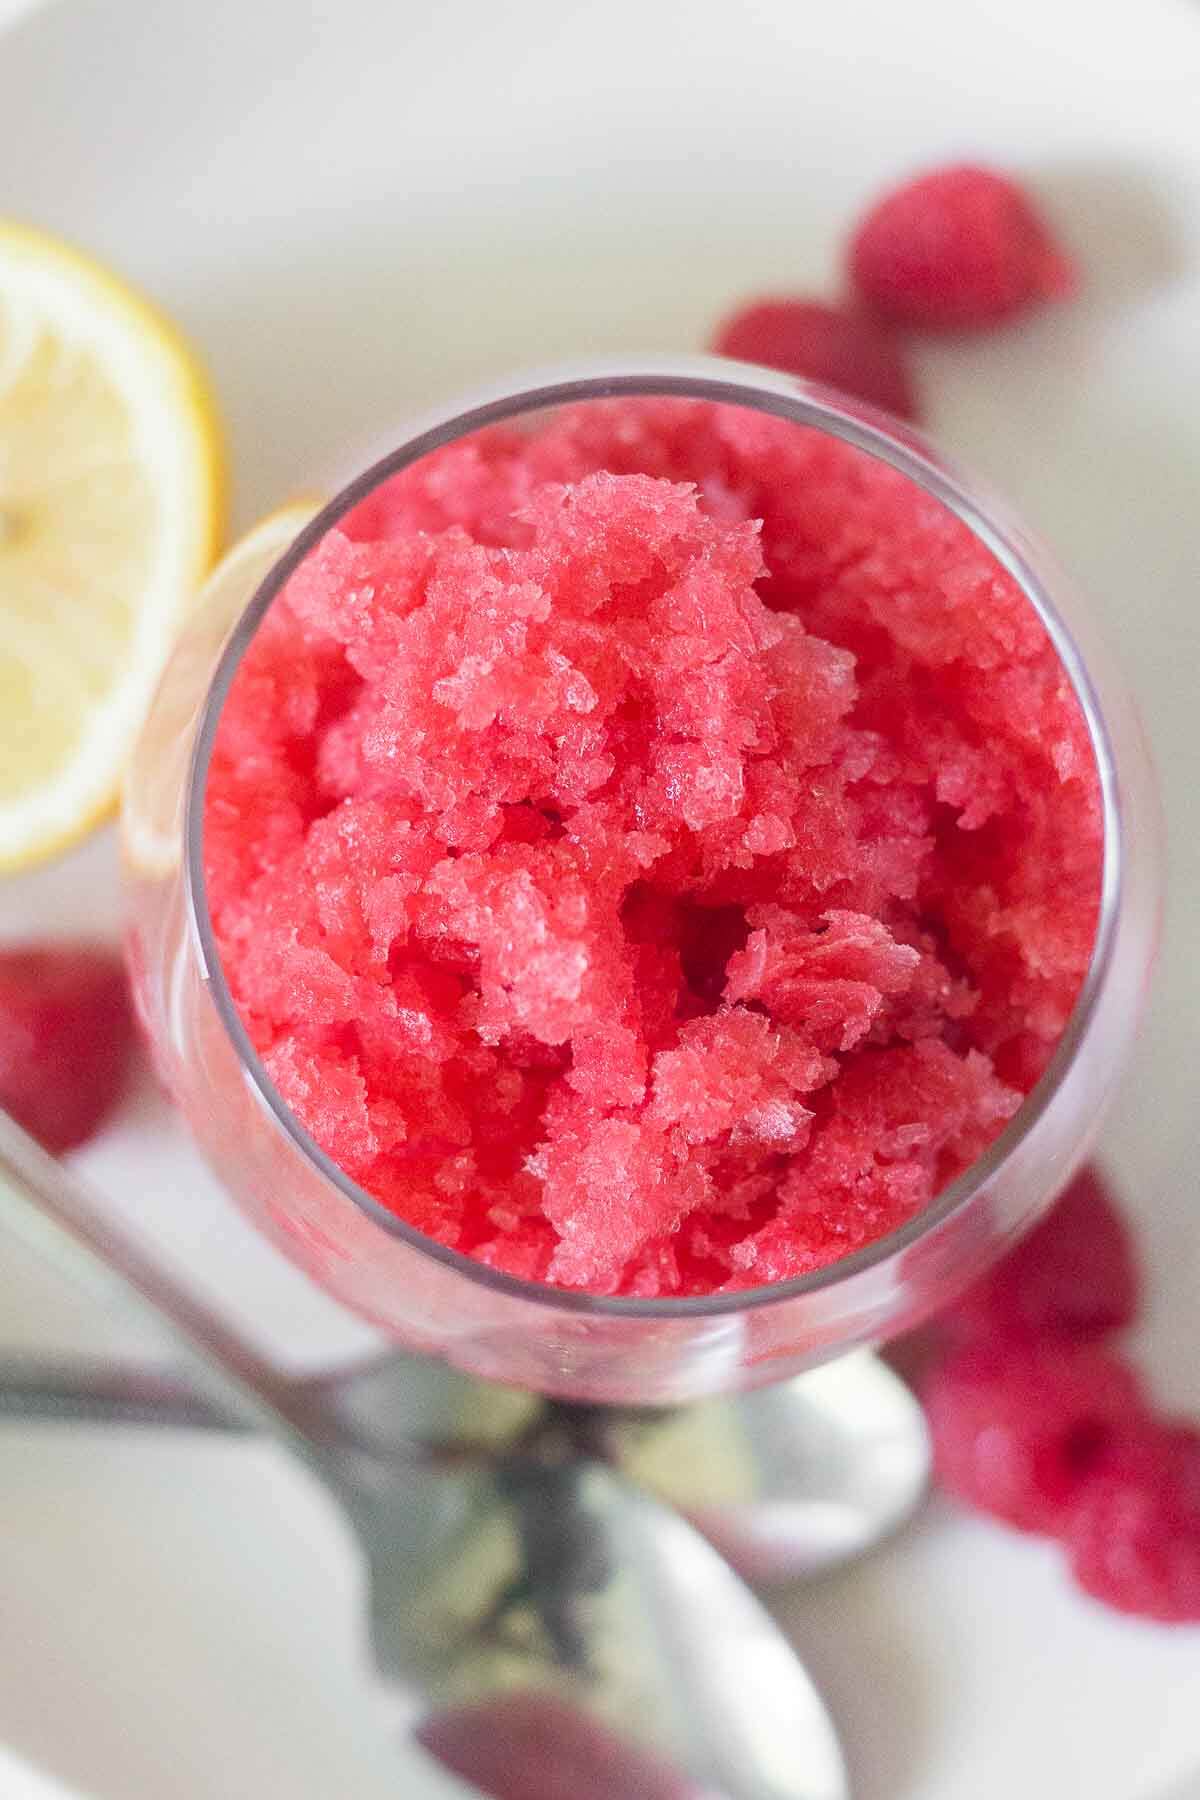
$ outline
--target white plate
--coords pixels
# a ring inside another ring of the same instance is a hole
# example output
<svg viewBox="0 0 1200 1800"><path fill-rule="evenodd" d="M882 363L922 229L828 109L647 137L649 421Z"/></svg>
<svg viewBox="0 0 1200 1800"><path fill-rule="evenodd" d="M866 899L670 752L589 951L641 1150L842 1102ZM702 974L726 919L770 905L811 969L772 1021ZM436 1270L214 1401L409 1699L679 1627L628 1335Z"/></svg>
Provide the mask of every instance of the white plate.
<svg viewBox="0 0 1200 1800"><path fill-rule="evenodd" d="M1177 0L1123 7L1026 1L604 0L314 0L68 0L33 12L0 41L0 205L76 237L143 283L180 317L208 355L232 426L240 520L276 503L342 449L476 377L571 351L694 347L726 304L755 287L832 287L839 237L864 198L906 166L968 153L1027 168L1089 268L1085 299L1000 340L920 352L932 416L945 442L1008 490L1090 587L1139 688L1164 773L1173 837L1173 900L1157 1009L1107 1146L1139 1215L1153 1273L1145 1359L1165 1393L1200 1414L1193 1080L1199 998L1200 794L1195 673L1200 657L1200 7ZM319 1497L259 1448L9 1432L0 1441L0 1737L104 1800L201 1800L262 1793L283 1800L425 1800L434 1787L379 1742L361 1683L355 1573L344 1537ZM1074 1596L1051 1550L937 1509L900 1545L787 1608L839 1715L862 1800L1006 1800L1013 1794L1140 1800L1182 1786L1200 1761L1198 1636L1125 1623ZM263 1332L281 1352L314 1361L346 1336L325 1307L245 1236L147 1098L88 1157L124 1209L236 1304L257 1301ZM0 895L1 927L92 921L113 890L105 843ZM2 1315L10 1335L83 1329L12 1272Z"/></svg>
<svg viewBox="0 0 1200 1800"><path fill-rule="evenodd" d="M70 1793L58 1783L45 1776L0 1747L0 1790L8 1800L85 1800L81 1793L75 1792Z"/></svg>

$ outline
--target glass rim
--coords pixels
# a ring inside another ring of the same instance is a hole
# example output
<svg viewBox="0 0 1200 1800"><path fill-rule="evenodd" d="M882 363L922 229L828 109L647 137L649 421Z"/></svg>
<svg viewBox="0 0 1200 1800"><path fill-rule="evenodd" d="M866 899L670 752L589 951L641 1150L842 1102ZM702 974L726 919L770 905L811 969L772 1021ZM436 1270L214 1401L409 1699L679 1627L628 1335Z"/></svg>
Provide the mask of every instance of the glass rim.
<svg viewBox="0 0 1200 1800"><path fill-rule="evenodd" d="M1125 836L1114 751L1098 693L1070 629L1060 615L1019 527L986 488L951 471L919 433L864 403L797 378L711 356L589 358L515 375L424 415L400 444L350 481L316 514L262 580L227 638L205 698L188 771L184 816L184 889L188 926L205 984L252 1092L270 1121L319 1172L373 1224L482 1288L510 1298L581 1315L663 1322L719 1318L824 1293L899 1257L967 1207L1025 1141L1050 1106L1085 1040L1111 965L1125 877ZM1080 705L1097 767L1103 816L1101 898L1092 954L1073 1009L1047 1068L1005 1127L982 1154L905 1224L840 1259L788 1280L701 1295L646 1298L594 1294L509 1275L427 1236L390 1211L345 1173L310 1136L278 1094L242 1022L224 974L207 900L203 849L205 788L221 712L241 660L267 610L295 570L342 517L387 479L445 444L493 425L558 406L621 396L656 396L705 400L767 413L838 438L894 468L954 514L1013 578L1042 621Z"/></svg>

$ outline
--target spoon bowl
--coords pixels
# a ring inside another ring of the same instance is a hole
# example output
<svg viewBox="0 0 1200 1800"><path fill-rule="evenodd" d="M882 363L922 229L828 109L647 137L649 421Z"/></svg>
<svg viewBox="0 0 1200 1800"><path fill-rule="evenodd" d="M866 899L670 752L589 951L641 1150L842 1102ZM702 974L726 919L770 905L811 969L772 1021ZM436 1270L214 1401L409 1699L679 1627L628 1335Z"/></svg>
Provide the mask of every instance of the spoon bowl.
<svg viewBox="0 0 1200 1800"><path fill-rule="evenodd" d="M682 1517L589 1455L589 1430L602 1442L605 1415L592 1409L535 1407L530 1424L497 1443L476 1431L446 1435L446 1392L436 1371L387 1362L349 1380L295 1381L275 1369L136 1244L106 1221L87 1189L0 1114L0 1224L7 1224L63 1272L157 1326L185 1373L183 1385L146 1375L126 1384L130 1417L232 1425L277 1439L336 1498L357 1538L365 1565L370 1633L380 1693L392 1718L446 1768L492 1800L845 1800L847 1788L840 1748L825 1707L786 1637L729 1565ZM119 1420L122 1385L107 1371L73 1386L65 1370L41 1394L29 1368L13 1384L15 1416ZM458 1396L480 1422L478 1385L467 1383ZM407 1387L410 1409L396 1413L395 1396Z"/></svg>
<svg viewBox="0 0 1200 1800"><path fill-rule="evenodd" d="M793 1650L767 1612L720 1556L683 1519L606 1468L569 1454L562 1461L514 1460L474 1474L401 1476L390 1468L379 1482L335 1486L365 1550L370 1579L370 1617L376 1667L401 1722L438 1760L496 1800L691 1800L720 1794L728 1800L844 1800L847 1790L842 1755L825 1707Z"/></svg>

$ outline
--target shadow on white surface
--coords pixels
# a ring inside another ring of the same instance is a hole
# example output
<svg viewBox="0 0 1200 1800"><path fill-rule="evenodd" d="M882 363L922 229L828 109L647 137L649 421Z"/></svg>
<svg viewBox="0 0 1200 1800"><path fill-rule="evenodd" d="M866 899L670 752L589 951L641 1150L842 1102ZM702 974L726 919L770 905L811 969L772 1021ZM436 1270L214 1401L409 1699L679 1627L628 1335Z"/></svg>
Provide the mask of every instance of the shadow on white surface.
<svg viewBox="0 0 1200 1800"><path fill-rule="evenodd" d="M1038 199L1068 247L1077 247L1082 286L1065 313L1078 319L1081 307L1092 318L1146 298L1186 276L1188 259L1181 232L1187 200L1169 169L1130 161L1083 160L1041 163L1030 171Z"/></svg>

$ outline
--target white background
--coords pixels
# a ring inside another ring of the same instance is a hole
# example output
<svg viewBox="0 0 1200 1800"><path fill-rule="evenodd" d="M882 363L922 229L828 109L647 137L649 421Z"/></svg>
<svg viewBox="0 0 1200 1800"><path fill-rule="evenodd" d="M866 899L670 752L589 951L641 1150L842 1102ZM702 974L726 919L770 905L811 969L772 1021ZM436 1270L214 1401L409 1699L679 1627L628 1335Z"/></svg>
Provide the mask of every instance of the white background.
<svg viewBox="0 0 1200 1800"><path fill-rule="evenodd" d="M210 362L232 430L239 523L313 480L417 407L487 374L578 350L691 349L729 302L758 287L832 288L839 237L863 199L908 166L969 153L1026 169L1087 266L1086 298L1001 339L919 352L934 431L1017 501L1090 591L1141 697L1164 777L1173 850L1168 931L1155 1011L1105 1144L1137 1217L1151 1268L1151 1312L1138 1349L1161 1393L1200 1414L1194 1079L1200 1005L1197 672L1200 655L1200 8L1190 0L1124 5L897 0L721 0L505 0L355 0L303 6L284 0L61 0L0 37L0 207L70 234L145 285L194 335ZM0 1432L0 1739L103 1800L423 1799L435 1789L378 1736L365 1686L357 1570L346 1535L325 1500L263 1447L7 1428ZM781 1607L839 1719L859 1800L1183 1799L1200 1767L1200 1635L1126 1622L1074 1596L1052 1550L934 1505L903 1542ZM235 1310L252 1305L276 1354L312 1364L361 1337L246 1235L145 1091L86 1160L119 1207ZM116 923L112 847L106 841L0 893L0 931ZM15 1262L0 1274L0 1329L6 1342L110 1341L111 1334Z"/></svg>

